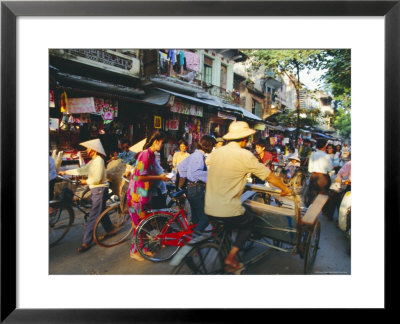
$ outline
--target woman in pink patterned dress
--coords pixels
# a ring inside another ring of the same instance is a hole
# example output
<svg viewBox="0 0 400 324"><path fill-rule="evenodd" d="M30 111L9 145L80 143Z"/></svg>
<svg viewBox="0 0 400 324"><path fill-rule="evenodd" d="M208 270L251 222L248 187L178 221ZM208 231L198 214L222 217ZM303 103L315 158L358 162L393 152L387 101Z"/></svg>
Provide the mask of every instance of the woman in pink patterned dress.
<svg viewBox="0 0 400 324"><path fill-rule="evenodd" d="M133 235L135 235L137 225L138 225L142 218L146 216L146 210L150 208L149 204L151 199L150 188L153 182L158 180L167 181L171 180L165 175L167 174L156 175L155 164L155 156L154 152L160 151L166 136L165 132L155 131L145 144L142 151L138 155L135 166L133 170L127 193L127 200L129 213L134 231ZM133 242L130 252L130 257L138 261L143 261L144 259L137 250Z"/></svg>

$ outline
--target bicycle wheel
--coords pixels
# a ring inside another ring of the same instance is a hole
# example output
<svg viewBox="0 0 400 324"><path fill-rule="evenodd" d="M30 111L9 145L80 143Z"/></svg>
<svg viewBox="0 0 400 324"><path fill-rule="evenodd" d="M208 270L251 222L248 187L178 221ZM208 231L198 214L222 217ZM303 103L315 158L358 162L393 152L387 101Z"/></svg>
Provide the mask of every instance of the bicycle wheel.
<svg viewBox="0 0 400 324"><path fill-rule="evenodd" d="M218 244L211 242L205 242L193 248L193 250L188 253L177 266L173 269L172 274L197 274L201 275L208 274L224 274L224 261L225 257L222 255L221 251L218 251L219 247Z"/></svg>
<svg viewBox="0 0 400 324"><path fill-rule="evenodd" d="M49 244L51 248L58 243L68 232L74 221L74 214L73 209L69 206L60 206L56 207L52 206L54 208L54 212L51 214L49 214Z"/></svg>
<svg viewBox="0 0 400 324"><path fill-rule="evenodd" d="M105 247L112 247L117 245L123 242L131 235L132 231L132 226L128 212L122 212L119 203L114 205L110 206L103 211L96 221L94 227L93 234L93 238L96 244ZM116 232L111 235L107 235L106 231L101 224L107 216L108 216Z"/></svg>
<svg viewBox="0 0 400 324"><path fill-rule="evenodd" d="M321 225L320 221L318 220L314 226L311 234L308 239L307 245L306 246L304 262L304 273L307 274L311 273L311 272L316 256L319 246L320 235Z"/></svg>
<svg viewBox="0 0 400 324"><path fill-rule="evenodd" d="M137 228L135 238L135 246L143 257L148 260L155 262L159 262L167 260L174 256L176 254L180 247L177 242L179 239L179 233L183 231L182 224L176 219L172 221L173 217L172 215L160 212L149 217L141 221L141 222Z"/></svg>
<svg viewBox="0 0 400 324"><path fill-rule="evenodd" d="M87 187L83 192L81 196L80 203L83 207L88 209L92 207L91 191L89 187Z"/></svg>

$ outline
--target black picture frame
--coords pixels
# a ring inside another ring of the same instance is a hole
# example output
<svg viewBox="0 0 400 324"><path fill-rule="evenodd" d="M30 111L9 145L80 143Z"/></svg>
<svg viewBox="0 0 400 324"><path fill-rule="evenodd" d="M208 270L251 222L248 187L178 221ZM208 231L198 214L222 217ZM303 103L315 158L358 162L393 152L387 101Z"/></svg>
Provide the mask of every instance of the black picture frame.
<svg viewBox="0 0 400 324"><path fill-rule="evenodd" d="M393 296L389 291L395 287L396 276L387 263L389 258L398 256L395 244L388 244L391 237L398 235L399 225L399 203L399 190L397 186L399 182L399 142L400 74L400 1L320 1L136 1L122 2L104 1L100 2L84 1L5 1L1 4L1 189L1 321L7 323L58 323L115 322L119 323L138 322L224 322L230 319L241 318L242 310L219 310L213 312L198 310L179 309L179 312L171 309L99 309L16 309L16 302L16 175L16 65L16 19L20 16L384 16L385 24L385 169L382 168L382 157L375 163L380 165L371 176L385 176L385 280L385 308L391 310L393 303L388 296ZM252 310L252 318L259 318L261 310Z"/></svg>

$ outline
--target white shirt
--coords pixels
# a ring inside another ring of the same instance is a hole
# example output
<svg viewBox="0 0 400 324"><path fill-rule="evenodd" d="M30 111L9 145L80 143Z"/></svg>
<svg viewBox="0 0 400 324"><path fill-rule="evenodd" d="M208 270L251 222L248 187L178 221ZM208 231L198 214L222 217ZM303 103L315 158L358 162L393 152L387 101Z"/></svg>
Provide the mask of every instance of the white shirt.
<svg viewBox="0 0 400 324"><path fill-rule="evenodd" d="M87 181L87 185L88 183L90 189L97 187L107 187L106 176L106 171L104 161L100 156L97 156L84 166L80 168L65 171L66 175L84 175L88 176Z"/></svg>
<svg viewBox="0 0 400 324"><path fill-rule="evenodd" d="M326 174L331 171L332 171L333 168L331 159L329 155L323 151L319 150L316 150L318 151L312 153L309 159L308 170L310 173L314 172Z"/></svg>

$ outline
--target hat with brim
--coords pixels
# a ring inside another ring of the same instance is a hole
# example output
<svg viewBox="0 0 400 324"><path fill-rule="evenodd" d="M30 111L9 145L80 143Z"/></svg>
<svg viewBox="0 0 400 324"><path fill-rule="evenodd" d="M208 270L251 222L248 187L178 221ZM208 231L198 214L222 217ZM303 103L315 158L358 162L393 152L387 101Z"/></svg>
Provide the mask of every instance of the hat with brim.
<svg viewBox="0 0 400 324"><path fill-rule="evenodd" d="M130 147L129 150L135 153L141 152L142 151L144 146L146 142L146 139L148 138L144 138L144 139Z"/></svg>
<svg viewBox="0 0 400 324"><path fill-rule="evenodd" d="M291 154L289 155L288 155L287 159L292 160L296 160L300 162L300 158L296 155L295 154Z"/></svg>
<svg viewBox="0 0 400 324"><path fill-rule="evenodd" d="M106 156L105 150L104 149L101 143L100 139L95 139L80 143L80 145L95 151L105 156Z"/></svg>
<svg viewBox="0 0 400 324"><path fill-rule="evenodd" d="M252 130L247 123L242 121L235 121L230 124L229 129L227 134L223 136L223 139L228 140L242 139L254 134L256 132L253 128Z"/></svg>

